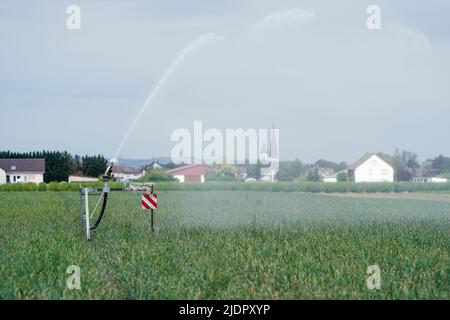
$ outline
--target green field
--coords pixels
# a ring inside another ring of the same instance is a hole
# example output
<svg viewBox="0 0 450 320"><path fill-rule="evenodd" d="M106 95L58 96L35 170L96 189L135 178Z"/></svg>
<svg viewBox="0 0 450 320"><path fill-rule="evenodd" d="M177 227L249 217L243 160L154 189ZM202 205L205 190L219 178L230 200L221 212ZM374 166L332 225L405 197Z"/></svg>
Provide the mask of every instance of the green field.
<svg viewBox="0 0 450 320"><path fill-rule="evenodd" d="M239 191L159 191L160 207L156 212L156 220L161 232L157 235L149 233L149 213L140 209L138 193L113 193L104 219L90 242L85 240L80 228L78 212L78 193L71 192L0 192L0 299L7 299L204 299L329 299L450 299L450 193L410 194L359 194L347 195ZM66 289L66 267L77 264L81 269L81 291ZM376 263L381 269L381 290L369 290L366 285L367 267Z"/></svg>

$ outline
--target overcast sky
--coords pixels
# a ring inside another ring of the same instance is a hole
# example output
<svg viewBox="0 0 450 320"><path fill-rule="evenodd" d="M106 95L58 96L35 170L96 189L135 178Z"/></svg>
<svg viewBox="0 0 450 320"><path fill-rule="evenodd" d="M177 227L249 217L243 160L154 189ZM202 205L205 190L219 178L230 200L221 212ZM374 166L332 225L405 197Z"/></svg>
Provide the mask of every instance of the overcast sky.
<svg viewBox="0 0 450 320"><path fill-rule="evenodd" d="M226 38L208 43L186 57L163 86L127 141L119 157L126 158L147 158L155 156L168 156L175 143L170 141L170 134L177 128L193 129L193 120L202 120L206 128L271 128L273 123L280 129L280 154L282 161L296 158L311 162L321 158L351 162L366 152L393 152L395 147L417 152L422 160L442 153L450 156L450 1L285 1L275 0L197 1L190 0L106 1L0 1L0 7L0 149L27 151L43 149L65 149L72 153L113 155L147 96L182 48L200 35L213 32ZM367 8L371 3L381 7L381 30L371 31L366 28ZM72 3L81 7L81 30L68 30L66 9Z"/></svg>

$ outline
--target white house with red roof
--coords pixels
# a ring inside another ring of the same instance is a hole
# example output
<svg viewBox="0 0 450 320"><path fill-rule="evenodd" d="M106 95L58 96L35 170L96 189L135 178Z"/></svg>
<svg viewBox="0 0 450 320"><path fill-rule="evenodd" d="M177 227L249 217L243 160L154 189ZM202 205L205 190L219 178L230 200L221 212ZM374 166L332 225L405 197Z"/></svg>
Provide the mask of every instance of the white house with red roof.
<svg viewBox="0 0 450 320"><path fill-rule="evenodd" d="M117 180L115 181L124 182L132 180L136 180L144 176L145 172L143 169L137 168L126 167L114 166L112 172L112 176Z"/></svg>
<svg viewBox="0 0 450 320"><path fill-rule="evenodd" d="M198 182L202 183L205 182L205 175L207 171L211 170L210 166L203 164L193 164L189 165L183 166L170 170L168 170L167 173L177 179L180 183L189 182Z"/></svg>

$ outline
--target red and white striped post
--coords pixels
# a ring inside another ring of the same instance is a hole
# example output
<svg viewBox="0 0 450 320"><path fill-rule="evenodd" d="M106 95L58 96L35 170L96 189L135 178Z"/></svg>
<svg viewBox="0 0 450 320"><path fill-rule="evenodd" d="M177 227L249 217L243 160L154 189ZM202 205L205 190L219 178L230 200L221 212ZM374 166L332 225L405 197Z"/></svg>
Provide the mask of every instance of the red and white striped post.
<svg viewBox="0 0 450 320"><path fill-rule="evenodd" d="M151 186L147 188L147 192L143 193L141 203L143 209L151 210L151 231L153 232L155 231L154 224L154 210L157 209L158 205L157 200L158 202L158 198L156 193L153 193L154 187L152 184Z"/></svg>

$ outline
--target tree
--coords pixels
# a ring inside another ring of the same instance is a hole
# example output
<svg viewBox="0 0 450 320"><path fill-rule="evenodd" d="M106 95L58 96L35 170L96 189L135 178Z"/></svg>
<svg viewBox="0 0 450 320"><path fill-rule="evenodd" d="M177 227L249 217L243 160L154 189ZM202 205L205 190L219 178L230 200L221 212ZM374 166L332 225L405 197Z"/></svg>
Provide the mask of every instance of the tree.
<svg viewBox="0 0 450 320"><path fill-rule="evenodd" d="M403 179L407 179L409 175L410 176L416 175L419 168L420 167L417 154L409 151L396 149L393 156L382 153L380 153L377 155L393 167L397 181L409 181L407 180L398 180L398 176ZM409 174L406 174L405 171L409 171Z"/></svg>
<svg viewBox="0 0 450 320"><path fill-rule="evenodd" d="M394 155L394 156L391 157L391 164L394 170L394 172L398 172L404 169L405 167L404 163L403 163L401 155L399 150L397 148Z"/></svg>
<svg viewBox="0 0 450 320"><path fill-rule="evenodd" d="M70 174L80 175L81 174L98 177L106 170L107 162L103 156L93 156L95 157L87 156L81 158L77 155L73 156L66 151L36 151L23 153L7 151L0 151L0 158L9 159L45 159L45 167L44 180L46 183L53 182L67 181Z"/></svg>
<svg viewBox="0 0 450 320"><path fill-rule="evenodd" d="M413 178L412 177L417 175L418 170L420 167L417 154L409 151L408 151L403 150L401 154L401 157L403 165L403 170L404 170L408 171L411 175L411 179ZM397 180L400 181L402 180ZM405 180L408 181L410 180Z"/></svg>
<svg viewBox="0 0 450 320"><path fill-rule="evenodd" d="M164 169L160 168L154 168L156 169L152 169L147 172L146 172L145 176L137 180L140 182L151 182L172 181L176 181L176 179L172 176L167 173Z"/></svg>
<svg viewBox="0 0 450 320"><path fill-rule="evenodd" d="M439 156L433 159L431 164L432 168L436 173L437 174L447 173L450 172L450 158L446 157L442 156L444 155L439 155Z"/></svg>
<svg viewBox="0 0 450 320"><path fill-rule="evenodd" d="M316 161L315 166L323 168L331 168L336 172L344 170L348 167L347 166L346 162L341 161L343 162L337 163L335 162L322 159Z"/></svg>
<svg viewBox="0 0 450 320"><path fill-rule="evenodd" d="M401 182L411 181L413 176L412 176L411 172L405 169L401 169L401 170L395 172L396 181L403 181Z"/></svg>
<svg viewBox="0 0 450 320"><path fill-rule="evenodd" d="M343 171L337 174L337 181L340 182L346 182L348 181L348 177L347 172Z"/></svg>
<svg viewBox="0 0 450 320"><path fill-rule="evenodd" d="M236 180L236 168L232 165L225 163L223 164L215 164L211 170L205 173L205 180L208 181L232 181Z"/></svg>
<svg viewBox="0 0 450 320"><path fill-rule="evenodd" d="M402 151L402 157L401 155L403 165L408 168L411 169L415 169L419 167L418 158L417 154L407 151Z"/></svg>
<svg viewBox="0 0 450 320"><path fill-rule="evenodd" d="M426 159L421 165L422 172L424 176L431 176L435 175L435 173L433 167L433 159Z"/></svg>
<svg viewBox="0 0 450 320"><path fill-rule="evenodd" d="M306 181L311 181L316 182L321 181L322 178L319 172L319 169L317 168L315 168L309 172L308 173L306 177Z"/></svg>
<svg viewBox="0 0 450 320"><path fill-rule="evenodd" d="M250 161L246 160L245 168L247 173L247 178L253 178L258 180L260 178L261 170L261 164L259 160L258 160L256 164L249 164L249 162Z"/></svg>
<svg viewBox="0 0 450 320"><path fill-rule="evenodd" d="M84 176L97 177L101 176L105 171L107 167L108 162L103 156L99 155L95 156L84 156L82 159L82 172Z"/></svg>
<svg viewBox="0 0 450 320"><path fill-rule="evenodd" d="M71 159L70 164L70 174L79 176L82 175L82 161L80 156L78 155L76 155Z"/></svg>
<svg viewBox="0 0 450 320"><path fill-rule="evenodd" d="M286 161L280 162L279 170L276 177L277 181L293 181L295 180L304 174L306 170L305 165L300 161L296 159L297 160L291 161Z"/></svg>

